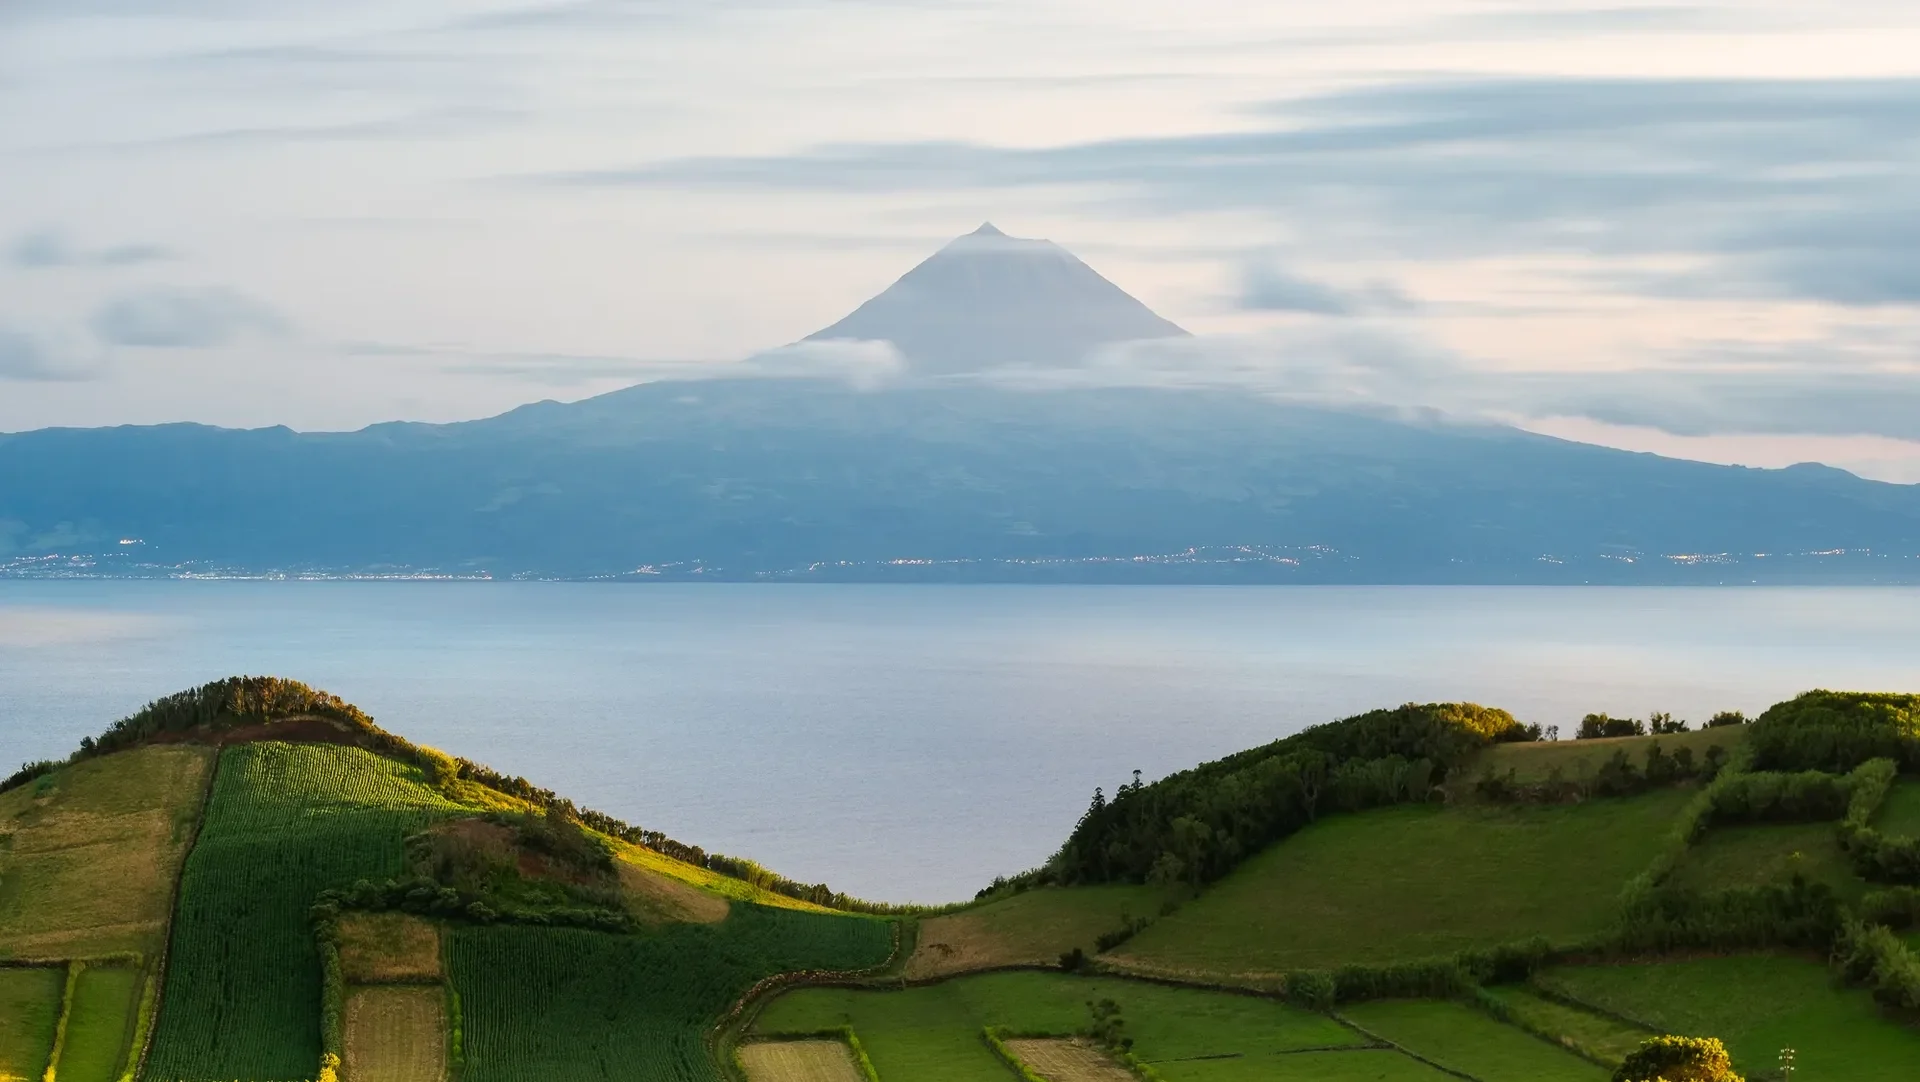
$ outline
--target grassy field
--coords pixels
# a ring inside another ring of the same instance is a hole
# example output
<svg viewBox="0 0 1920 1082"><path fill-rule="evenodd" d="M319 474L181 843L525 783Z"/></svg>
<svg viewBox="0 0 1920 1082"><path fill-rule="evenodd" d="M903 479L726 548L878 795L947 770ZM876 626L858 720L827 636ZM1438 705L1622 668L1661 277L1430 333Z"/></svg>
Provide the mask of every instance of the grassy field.
<svg viewBox="0 0 1920 1082"><path fill-rule="evenodd" d="M1920 837L1920 781L1909 778L1897 781L1888 794L1874 822L1875 827L1885 834L1896 836Z"/></svg>
<svg viewBox="0 0 1920 1082"><path fill-rule="evenodd" d="M621 863L676 883L696 888L701 894L722 900L750 902L764 906L830 914L836 911L786 896L710 870L691 865L646 848L615 839L608 839ZM686 907L694 914L680 919L699 920L718 920L725 916L715 912L711 902L683 892L673 891L677 904ZM672 891L672 887L655 885L644 889L651 892ZM623 873L623 882L628 882L631 873ZM633 883L628 883L630 890L641 889Z"/></svg>
<svg viewBox="0 0 1920 1082"><path fill-rule="evenodd" d="M1514 1013L1517 1019L1538 1032L1550 1034L1564 1042L1572 1042L1618 1063L1654 1034L1607 1016L1570 1006L1538 994L1525 986L1500 986L1487 990Z"/></svg>
<svg viewBox="0 0 1920 1082"><path fill-rule="evenodd" d="M749 1082L864 1082L849 1046L839 1040L798 1040L788 1041L759 1042L742 1046L739 1057Z"/></svg>
<svg viewBox="0 0 1920 1082"><path fill-rule="evenodd" d="M1824 966L1813 960L1786 956L1754 955L1725 958L1623 965L1569 967L1552 970L1541 978L1543 985L1666 1032L1718 1036L1728 1044L1738 1069L1750 1076L1775 1069L1778 1049L1791 1046L1797 1053L1796 1078L1846 1080L1850 1082L1909 1082L1920 1074L1920 1030L1883 1019L1866 991L1835 989Z"/></svg>
<svg viewBox="0 0 1920 1082"><path fill-rule="evenodd" d="M1631 798L1562 806L1505 808L1405 806L1327 818L1249 860L1220 883L1115 951L1112 960L1150 972L1196 973L1258 979L1293 968L1398 961L1519 940L1535 934L1570 940L1600 932L1612 921L1621 887L1651 862L1688 791L1665 790Z"/></svg>
<svg viewBox="0 0 1920 1082"><path fill-rule="evenodd" d="M718 1077L704 1044L705 1032L752 984L765 977L789 970L866 968L885 961L893 946L887 922L740 904L723 923L670 924L642 934L619 935L519 926L463 926L452 930L448 948L449 976L463 1004L466 1058L463 1082L575 1082L642 1077L654 1082L711 1082Z"/></svg>
<svg viewBox="0 0 1920 1082"><path fill-rule="evenodd" d="M1600 766L1618 750L1624 750L1637 768L1644 764L1648 746L1657 741L1665 753L1672 754L1683 748L1690 748L1697 763L1703 759L1710 747L1718 746L1729 754L1745 740L1745 727L1727 727L1671 735L1498 744L1478 752L1455 776L1450 787L1463 792L1487 772L1503 775L1512 770L1518 782L1545 780L1556 767L1567 780L1595 774Z"/></svg>
<svg viewBox="0 0 1920 1082"><path fill-rule="evenodd" d="M1077 946L1092 956L1098 935L1121 927L1128 918L1156 917L1164 903L1186 892L1151 886L1111 885L1104 886L1034 889L987 905L922 921L916 949L905 970L910 978L926 978L1009 964L1055 962L1061 954Z"/></svg>
<svg viewBox="0 0 1920 1082"><path fill-rule="evenodd" d="M127 1062L134 1017L144 975L139 968L90 966L80 972L57 1073L59 1082L112 1082L119 1078Z"/></svg>
<svg viewBox="0 0 1920 1082"><path fill-rule="evenodd" d="M1845 853L1839 848L1833 822L1791 824L1743 824L1712 829L1691 847L1671 880L1676 885L1708 890L1786 882L1796 871L1812 881L1829 884L1843 898L1856 899L1869 888L1855 873Z"/></svg>
<svg viewBox="0 0 1920 1082"><path fill-rule="evenodd" d="M404 837L459 809L423 783L417 770L353 747L266 742L226 748L199 839L186 864L167 980L147 1077L182 1082L308 1078L314 1074L320 1051L320 967L307 919L318 891L364 879L381 880L405 872Z"/></svg>
<svg viewBox="0 0 1920 1082"><path fill-rule="evenodd" d="M1136 1077L1130 1070L1097 1047L1083 1040L1065 1039L1009 1039L1004 1042L1008 1050L1023 1064L1049 1082L1137 1082Z"/></svg>
<svg viewBox="0 0 1920 1082"><path fill-rule="evenodd" d="M442 978L439 926L426 920L401 913L377 913L349 912L340 921L340 956L344 981L353 984L372 984L417 982L436 983Z"/></svg>
<svg viewBox="0 0 1920 1082"><path fill-rule="evenodd" d="M172 886L193 820L199 811L212 751L195 746L146 747L67 766L37 783L0 795L0 959L68 959L125 951L156 954L165 927Z"/></svg>
<svg viewBox="0 0 1920 1082"><path fill-rule="evenodd" d="M1365 1029L1431 1061L1484 1082L1608 1082L1611 1072L1463 1004L1447 1001L1382 1000L1343 1007L1341 1014Z"/></svg>
<svg viewBox="0 0 1920 1082"><path fill-rule="evenodd" d="M1243 1056L1268 1061L1285 1057L1274 1054L1310 1048L1364 1044L1364 1039L1325 1017L1262 998L1112 979L1041 972L1005 972L965 977L900 991L803 987L769 1003L753 1028L760 1034L814 1032L851 1024L883 1079L939 1079L943 1082L1006 1082L1008 1071L981 1039L982 1027L999 1024L1023 1032L1074 1033L1089 1022L1087 1001L1110 998L1119 1003L1138 1056L1158 1065L1210 1056Z"/></svg>
<svg viewBox="0 0 1920 1082"><path fill-rule="evenodd" d="M0 968L0 1082L40 1082L51 1055L66 976L64 968Z"/></svg>
<svg viewBox="0 0 1920 1082"><path fill-rule="evenodd" d="M1339 1051L1297 1053L1266 1057L1189 1061L1162 1065L1154 1068L1166 1082L1457 1082L1455 1077L1388 1048L1368 1048Z"/></svg>
<svg viewBox="0 0 1920 1082"><path fill-rule="evenodd" d="M350 988L344 1004L344 1073L349 1082L440 1082L446 1075L447 1026L444 990L438 986L415 985Z"/></svg>

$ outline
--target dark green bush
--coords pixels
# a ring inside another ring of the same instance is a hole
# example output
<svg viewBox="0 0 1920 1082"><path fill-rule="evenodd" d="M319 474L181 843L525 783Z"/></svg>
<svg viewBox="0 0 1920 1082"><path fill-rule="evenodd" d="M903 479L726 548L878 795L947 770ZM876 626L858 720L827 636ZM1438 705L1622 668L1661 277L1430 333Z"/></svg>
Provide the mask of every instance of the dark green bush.
<svg viewBox="0 0 1920 1082"><path fill-rule="evenodd" d="M1908 694L1841 692L1815 690L1771 707L1753 722L1748 737L1757 769L1846 772L1874 758L1891 758L1905 770L1920 769L1920 696Z"/></svg>
<svg viewBox="0 0 1920 1082"><path fill-rule="evenodd" d="M1638 736L1646 735L1646 724L1637 719L1625 718L1614 718L1604 713L1589 713L1582 718L1577 733L1577 739L1591 739Z"/></svg>
<svg viewBox="0 0 1920 1082"><path fill-rule="evenodd" d="M1834 970L1847 983L1867 988L1879 1003L1895 1011L1909 1012L1920 1010L1920 962L1893 931L1884 926L1848 920L1836 938L1831 957Z"/></svg>
<svg viewBox="0 0 1920 1082"><path fill-rule="evenodd" d="M1831 888L1796 874L1789 883L1708 891L1660 886L1632 895L1625 904L1613 946L1629 952L1660 952L1690 949L1742 949L1781 946L1826 949L1839 930L1843 912Z"/></svg>

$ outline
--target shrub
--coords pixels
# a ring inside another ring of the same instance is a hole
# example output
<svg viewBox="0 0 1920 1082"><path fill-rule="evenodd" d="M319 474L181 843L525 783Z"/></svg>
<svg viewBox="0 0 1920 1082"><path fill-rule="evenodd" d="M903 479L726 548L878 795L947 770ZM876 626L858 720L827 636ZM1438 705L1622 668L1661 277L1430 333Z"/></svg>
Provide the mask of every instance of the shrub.
<svg viewBox="0 0 1920 1082"><path fill-rule="evenodd" d="M1722 711L1713 715L1705 724L1705 728L1716 728L1748 724L1748 720L1742 711Z"/></svg>
<svg viewBox="0 0 1920 1082"><path fill-rule="evenodd" d="M1825 949L1832 941L1841 924L1841 908L1830 887L1812 882L1797 874L1788 884L1737 888L1709 892L1665 886L1641 889L1627 898L1613 945L1628 951L1668 951L1682 949L1738 949L1779 946Z"/></svg>
<svg viewBox="0 0 1920 1082"><path fill-rule="evenodd" d="M0 794L14 789L48 776L63 764L50 760L23 763L20 768L0 783Z"/></svg>
<svg viewBox="0 0 1920 1082"><path fill-rule="evenodd" d="M1837 975L1849 983L1867 988L1879 1003L1894 1010L1908 1012L1920 1010L1920 961L1888 927L1848 920L1834 944L1831 963Z"/></svg>
<svg viewBox="0 0 1920 1082"><path fill-rule="evenodd" d="M1717 1038L1662 1036L1646 1040L1638 1050L1628 1055L1613 1076L1613 1082L1743 1082L1733 1070L1730 1057L1723 1043Z"/></svg>

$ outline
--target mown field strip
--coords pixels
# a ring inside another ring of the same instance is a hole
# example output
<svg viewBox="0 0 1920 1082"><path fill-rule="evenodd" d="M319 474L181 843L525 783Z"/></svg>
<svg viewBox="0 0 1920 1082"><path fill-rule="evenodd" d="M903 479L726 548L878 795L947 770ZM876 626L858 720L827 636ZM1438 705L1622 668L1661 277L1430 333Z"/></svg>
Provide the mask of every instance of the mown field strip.
<svg viewBox="0 0 1920 1082"><path fill-rule="evenodd" d="M66 979L65 968L0 968L0 1082L40 1082L52 1053L58 1017Z"/></svg>
<svg viewBox="0 0 1920 1082"><path fill-rule="evenodd" d="M1504 1004L1516 1020L1534 1032L1544 1034L1569 1047L1577 1046L1617 1064L1653 1034L1614 1018L1551 999L1522 986L1499 986L1488 989L1490 995Z"/></svg>
<svg viewBox="0 0 1920 1082"><path fill-rule="evenodd" d="M446 1075L447 1025L444 990L438 986L414 985L350 988L345 1002L345 1075L349 1082L442 1082Z"/></svg>
<svg viewBox="0 0 1920 1082"><path fill-rule="evenodd" d="M1132 1072L1095 1047L1077 1040L1052 1038L1044 1039L1009 1039L1004 1042L1009 1050L1032 1071L1051 1082L1138 1082Z"/></svg>
<svg viewBox="0 0 1920 1082"><path fill-rule="evenodd" d="M740 1048L740 1059L750 1082L865 1082L848 1045L838 1040L760 1041Z"/></svg>
<svg viewBox="0 0 1920 1082"><path fill-rule="evenodd" d="M89 966L80 974L67 1026L66 1037L57 1071L58 1082L113 1082L120 1077L125 1065L143 973L138 968Z"/></svg>

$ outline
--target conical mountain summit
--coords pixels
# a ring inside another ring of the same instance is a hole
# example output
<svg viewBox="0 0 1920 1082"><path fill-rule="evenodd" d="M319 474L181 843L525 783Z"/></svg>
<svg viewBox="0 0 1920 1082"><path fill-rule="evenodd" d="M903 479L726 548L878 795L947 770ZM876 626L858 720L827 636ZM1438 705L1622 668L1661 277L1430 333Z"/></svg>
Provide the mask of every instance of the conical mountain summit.
<svg viewBox="0 0 1920 1082"><path fill-rule="evenodd" d="M934 373L964 372L1004 366L1055 366L1075 363L1100 346L1121 341L1182 336L1188 332L1157 314L1063 248L1050 241L1010 237L987 222L974 231L953 240L840 321L812 335L807 340L852 339L891 341L915 371Z"/></svg>

